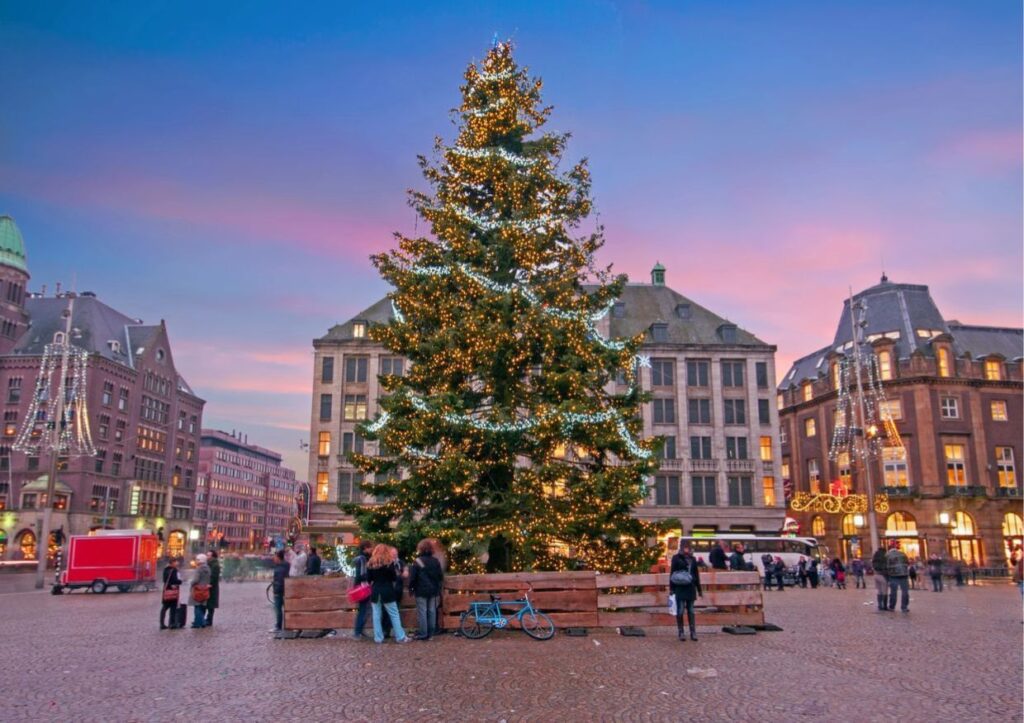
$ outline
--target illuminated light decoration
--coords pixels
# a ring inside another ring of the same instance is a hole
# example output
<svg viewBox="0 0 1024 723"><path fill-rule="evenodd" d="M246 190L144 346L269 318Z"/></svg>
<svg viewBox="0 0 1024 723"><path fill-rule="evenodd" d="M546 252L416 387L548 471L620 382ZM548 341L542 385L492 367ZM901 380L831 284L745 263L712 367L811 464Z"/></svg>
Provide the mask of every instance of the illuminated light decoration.
<svg viewBox="0 0 1024 723"><path fill-rule="evenodd" d="M379 418L372 423L366 426L366 431L374 433L379 432L388 422L390 418L390 413L386 411L381 414Z"/></svg>
<svg viewBox="0 0 1024 723"><path fill-rule="evenodd" d="M636 363L638 368L651 368L651 357L646 355L637 355L635 358Z"/></svg>
<svg viewBox="0 0 1024 723"><path fill-rule="evenodd" d="M868 511L867 494L852 494L836 495L828 493L816 493L798 492L790 502L790 508L796 512L824 512L832 514L862 514ZM888 495L884 493L875 495L875 511L879 513L886 513L890 510Z"/></svg>
<svg viewBox="0 0 1024 723"><path fill-rule="evenodd" d="M875 458L886 448L904 450L904 444L886 403L886 398L881 382L876 354L865 354L862 370L866 380L863 397L863 416L851 389L855 389L855 361L845 355L839 361L839 384L834 429L828 457L834 461L845 453L865 459ZM856 425L859 418L862 425Z"/></svg>
<svg viewBox="0 0 1024 723"><path fill-rule="evenodd" d="M500 97L496 102L481 109L471 109L463 112L464 115L472 117L479 117L486 116L494 110L506 104L508 100L504 97Z"/></svg>
<svg viewBox="0 0 1024 723"><path fill-rule="evenodd" d="M459 217L486 232L511 228L523 231L546 231L549 225L560 223L559 217L552 215L546 215L535 219L519 220L493 220L474 212L463 206L457 206L449 209ZM446 210L438 207L427 207L424 209L434 212L442 212Z"/></svg>
<svg viewBox="0 0 1024 723"><path fill-rule="evenodd" d="M405 447L402 452L408 456L421 459L431 460L435 460L439 459L439 455L425 451L415 447Z"/></svg>
<svg viewBox="0 0 1024 723"><path fill-rule="evenodd" d="M490 81L508 79L515 76L515 71L511 70L504 70L506 71L492 72L482 71L478 72L479 79L486 81Z"/></svg>
<svg viewBox="0 0 1024 723"><path fill-rule="evenodd" d="M391 303L392 311L393 315L397 322L401 323L405 323L405 317L399 308L394 300L392 298Z"/></svg>
<svg viewBox="0 0 1024 723"><path fill-rule="evenodd" d="M87 407L87 382L88 352L65 342L45 345L35 386L24 423L12 446L14 450L35 456L45 450L60 455L95 456L96 450L92 440ZM60 376L63 356L67 353L67 367L63 370L65 379L69 379L71 383L64 386L65 399L55 449L48 427L57 422L47 413L50 406L61 392L61 380L54 383L53 376Z"/></svg>
<svg viewBox="0 0 1024 723"><path fill-rule="evenodd" d="M477 159L498 157L516 166L524 167L533 165L539 162L541 159L530 158L513 153L499 147L477 148L468 148L460 146L456 146L449 149L454 153L466 157Z"/></svg>

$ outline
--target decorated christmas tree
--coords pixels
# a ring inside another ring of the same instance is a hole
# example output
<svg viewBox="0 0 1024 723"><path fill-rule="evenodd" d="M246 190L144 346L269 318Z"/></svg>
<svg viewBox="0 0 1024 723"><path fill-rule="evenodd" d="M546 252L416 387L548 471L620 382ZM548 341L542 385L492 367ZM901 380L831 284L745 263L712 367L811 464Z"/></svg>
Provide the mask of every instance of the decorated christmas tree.
<svg viewBox="0 0 1024 723"><path fill-rule="evenodd" d="M435 160L419 159L431 193L412 193L412 204L433 231L429 237L398 237L398 249L372 257L383 278L392 286L393 322L371 328L369 336L411 362L404 376L382 375L381 415L360 430L367 438L379 440L378 455L352 455L353 462L369 475L362 488L381 504L345 507L356 516L366 537L393 542L406 552L422 537L437 537L447 544L454 571L588 569L626 571L647 570L660 553L650 542L659 527L632 517L631 508L647 497L646 481L655 468L651 443L638 440L640 394L635 383L640 338L611 341L600 334L595 325L609 311L626 280L594 265L594 255L603 243L600 226L585 234L580 227L591 211L589 171L584 161L561 173L558 168L569 135L539 132L552 110L541 101L541 83L515 64L510 44L497 44L480 64L471 64L465 73L456 139L451 146L437 139ZM628 392L610 393L615 375L625 376Z"/></svg>

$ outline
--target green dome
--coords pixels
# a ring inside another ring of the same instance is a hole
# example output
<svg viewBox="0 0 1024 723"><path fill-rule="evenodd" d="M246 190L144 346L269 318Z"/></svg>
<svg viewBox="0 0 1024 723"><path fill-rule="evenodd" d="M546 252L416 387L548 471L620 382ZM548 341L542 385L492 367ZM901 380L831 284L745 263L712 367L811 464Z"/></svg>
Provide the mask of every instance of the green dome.
<svg viewBox="0 0 1024 723"><path fill-rule="evenodd" d="M23 238L13 219L8 215L0 215L0 263L28 273L27 260Z"/></svg>

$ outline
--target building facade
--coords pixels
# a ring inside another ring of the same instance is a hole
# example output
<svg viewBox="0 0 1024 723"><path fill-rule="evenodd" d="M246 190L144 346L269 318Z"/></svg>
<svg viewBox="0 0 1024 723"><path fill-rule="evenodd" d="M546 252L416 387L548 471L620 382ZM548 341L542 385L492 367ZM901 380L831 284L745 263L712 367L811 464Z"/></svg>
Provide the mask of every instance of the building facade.
<svg viewBox="0 0 1024 723"><path fill-rule="evenodd" d="M845 301L833 343L794 362L779 387L783 471L791 515L803 532L822 539L832 553L848 557L871 554L866 514L792 509L794 493L830 496L864 493L869 471L875 492L888 495L888 510L875 512L881 539L898 540L909 556L923 558L936 554L985 567L1001 567L1022 539L1020 479L1016 467L1024 434L1022 405L1024 330L970 325L943 319L926 286L894 283L883 276L880 283L852 297L866 305L864 338L875 357L888 412L902 438L902 446L888 447L865 465L842 455L830 460L830 444L835 427L841 359L853 349L850 301Z"/></svg>
<svg viewBox="0 0 1024 723"><path fill-rule="evenodd" d="M775 348L666 286L663 266L653 268L651 284L628 284L610 313L600 323L599 330L608 337L647 336L640 353L651 358L651 366L641 368L641 384L654 398L643 407L644 437L663 437L661 468L651 481L649 497L634 513L646 519L679 519L683 528L669 535L731 531L774 534L780 531L784 518L777 408L773 402ZM374 503L362 497L359 486L364 477L347 460L349 451L374 453L376 443L362 440L355 426L377 415L378 373L402 374L407 363L367 337L369 325L389 322L392 313L390 301L383 299L313 342L315 355L309 472L313 496L310 531L332 541L351 542L356 531L350 519L339 511L339 502Z"/></svg>
<svg viewBox="0 0 1024 723"><path fill-rule="evenodd" d="M199 459L199 479L196 497L195 519L207 544L234 551L261 551L274 540L285 537L289 526L296 515L296 496L301 483L296 480L294 471L282 466L282 456L278 453L248 442L247 436L234 431L230 433L208 429L202 431Z"/></svg>
<svg viewBox="0 0 1024 723"><path fill-rule="evenodd" d="M45 346L63 338L65 325L63 314L71 306L72 344L88 352L87 383L84 394L96 456L60 459L53 503L53 527L71 535L101 528L148 528L163 534L167 552L182 553L191 528L203 402L190 388L175 366L165 322L149 326L108 306L91 293L28 294L20 311L16 308L20 293L7 294L9 284L25 284L28 271L8 265L25 255L7 248L0 250L0 294L3 319L16 325L23 312L27 324L7 352L0 355L0 391L4 416L0 460L0 557L6 560L36 557L38 525L46 498L50 460L47 454L32 457L11 448L20 431L28 426L35 438L48 434L48 400L38 400L36 415L28 418Z"/></svg>

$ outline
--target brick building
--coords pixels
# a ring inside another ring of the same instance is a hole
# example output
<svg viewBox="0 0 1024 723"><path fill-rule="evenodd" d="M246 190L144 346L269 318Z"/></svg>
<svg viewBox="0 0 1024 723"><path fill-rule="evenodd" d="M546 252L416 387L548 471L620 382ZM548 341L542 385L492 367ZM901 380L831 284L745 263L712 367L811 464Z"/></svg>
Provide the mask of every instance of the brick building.
<svg viewBox="0 0 1024 723"><path fill-rule="evenodd" d="M890 511L876 516L881 537L898 540L912 558L939 554L993 568L1004 564L1012 548L1022 542L1020 479L1015 467L1024 433L1022 408L1024 329L968 325L943 319L926 286L891 282L884 275L880 283L854 296L854 302L866 301L865 338L876 358L888 409L902 437L905 452L890 447L871 463L875 490L888 495ZM833 343L795 361L779 387L783 475L793 492L828 493L832 482L859 494L865 492L865 472L847 458L828 459L837 405L838 366L843 355L851 349L852 332L849 303L845 301ZM799 522L801 531L824 540L833 555L871 555L865 516L812 510L788 513Z"/></svg>
<svg viewBox="0 0 1024 723"><path fill-rule="evenodd" d="M202 431L199 459L199 480L196 498L195 522L203 531L202 537L210 544L217 543L229 550L250 551L263 549L269 539L285 536L289 524L296 515L296 494L301 483L296 481L294 471L282 466L282 456L278 453L248 442L247 435L207 429Z"/></svg>
<svg viewBox="0 0 1024 723"><path fill-rule="evenodd" d="M183 552L191 525L203 402L190 388L175 366L165 322L149 326L104 304L91 292L25 296L28 274L22 240L9 216L0 218L0 376L4 423L0 454L0 559L35 557L37 544L37 523L47 494L49 457L30 456L11 450L15 438L24 425L33 425L33 434L47 434L47 401L42 399L35 419L27 419L44 348L64 334L63 312L72 305L72 344L88 352L86 402L97 457L74 457L62 462L54 496L53 527L68 533L83 533L96 528L162 528L169 551ZM17 334L13 342L3 330L12 328Z"/></svg>
<svg viewBox="0 0 1024 723"><path fill-rule="evenodd" d="M651 367L641 369L641 383L654 397L643 409L644 437L665 437L662 467L652 480L648 501L634 510L637 516L652 519L679 518L686 532L734 531L777 534L784 520L777 409L772 402L775 348L666 286L663 266L653 268L651 284L628 284L610 313L600 322L599 329L605 336L621 338L646 333L641 353L651 357ZM315 355L309 472L313 495L310 531L331 539L350 541L355 528L337 507L339 502L357 501L373 504L360 493L361 474L345 458L349 451L373 452L376 442L365 442L356 431L356 424L377 414L378 373L401 374L407 361L391 354L367 336L368 325L389 322L392 312L390 301L383 299L313 342Z"/></svg>

